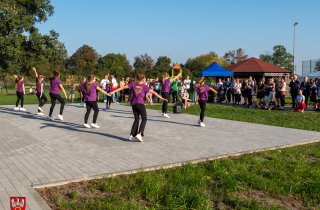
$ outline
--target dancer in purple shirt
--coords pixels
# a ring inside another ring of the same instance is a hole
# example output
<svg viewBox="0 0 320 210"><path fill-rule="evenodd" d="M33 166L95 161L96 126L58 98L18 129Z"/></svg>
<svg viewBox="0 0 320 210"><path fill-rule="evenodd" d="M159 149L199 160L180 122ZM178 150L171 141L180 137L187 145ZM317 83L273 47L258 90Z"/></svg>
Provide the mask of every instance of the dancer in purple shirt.
<svg viewBox="0 0 320 210"><path fill-rule="evenodd" d="M15 111L19 110L19 107L18 106L21 99L21 106L20 111L27 111L25 110L27 109L23 108L23 104L25 95L25 91L24 84L23 80L24 80L23 76L18 76L14 75L15 79L15 85L17 89L16 93L17 97L16 106L14 109Z"/></svg>
<svg viewBox="0 0 320 210"><path fill-rule="evenodd" d="M133 112L135 119L131 130L131 134L129 138L129 140L133 140L134 136L138 141L143 142L142 138L145 127L147 121L147 117L146 110L144 104L144 98L145 94L149 92L156 95L157 97L166 102L168 101L167 99L163 98L145 84L145 76L141 73L137 73L136 76L136 82L133 82L125 86L123 86L115 90L110 93L108 93L108 96L110 96L116 92L127 89L131 90L131 104ZM141 125L140 123L140 128L138 128L139 122L139 115L141 116L142 120Z"/></svg>
<svg viewBox="0 0 320 210"><path fill-rule="evenodd" d="M47 103L47 99L45 95L43 89L44 91L44 85L43 78L46 78L42 75L38 75L35 67L33 67L33 71L35 72L36 80L36 94L38 98L39 103L38 108L38 115L44 115L43 112L42 107Z"/></svg>
<svg viewBox="0 0 320 210"><path fill-rule="evenodd" d="M206 103L208 99L208 91L210 90L216 93L218 92L214 90L215 89L209 87L209 86L204 84L205 80L205 77L200 77L202 78L198 79L196 83L200 85L197 88L197 100L195 103L196 106L199 103L201 111L200 116L200 120L198 121L198 125L199 123L201 127L205 127L205 125L203 122L205 112L206 104Z"/></svg>
<svg viewBox="0 0 320 210"><path fill-rule="evenodd" d="M96 98L97 98L97 91L99 91L103 93L104 94L108 94L104 90L100 88L96 82L97 78L93 75L89 75L85 83L77 87L76 90L79 90L84 88L87 94L85 100L87 111L85 115L84 122L84 126L87 128L91 128L89 124L88 123L88 119L92 108L94 110L93 121L94 122L90 125L95 128L101 128L96 123L99 111L99 110Z"/></svg>

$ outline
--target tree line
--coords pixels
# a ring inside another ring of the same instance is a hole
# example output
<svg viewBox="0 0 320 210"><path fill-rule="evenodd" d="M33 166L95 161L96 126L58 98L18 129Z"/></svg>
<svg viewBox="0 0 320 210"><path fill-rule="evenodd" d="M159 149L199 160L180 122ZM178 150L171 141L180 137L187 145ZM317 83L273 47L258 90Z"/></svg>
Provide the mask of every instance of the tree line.
<svg viewBox="0 0 320 210"><path fill-rule="evenodd" d="M126 76L132 77L137 72L145 73L146 77L152 78L159 77L166 72L170 73L173 66L172 60L166 56L160 56L155 60L146 53L135 57L132 66L125 54L118 54L110 53L103 56L98 54L96 50L92 47L87 45L82 46L69 57L64 44L58 41L59 34L53 30L44 35L40 34L36 24L47 21L49 17L54 14L54 7L50 4L50 0L25 1L17 0L2 0L0 3L0 75L3 79L8 75L17 74L32 75L32 65L38 69L39 74L50 75L53 70L57 70L61 72L62 76L71 75L84 76L90 74L94 74L101 77L105 74L113 74L118 78ZM247 59L248 57L243 49L239 49L226 52L221 58L213 51L189 59L184 63L179 64L183 71L183 75L188 75L193 79L197 77L197 73L201 71L214 62L218 62L223 68ZM283 46L279 45L274 47L274 52L272 55L268 54L261 54L260 59L288 69L292 68L292 56Z"/></svg>

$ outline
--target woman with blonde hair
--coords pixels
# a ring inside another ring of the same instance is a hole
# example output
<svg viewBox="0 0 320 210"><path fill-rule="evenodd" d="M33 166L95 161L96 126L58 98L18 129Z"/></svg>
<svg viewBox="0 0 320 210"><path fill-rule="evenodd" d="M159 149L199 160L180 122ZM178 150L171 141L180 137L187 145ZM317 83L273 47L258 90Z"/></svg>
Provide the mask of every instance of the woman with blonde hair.
<svg viewBox="0 0 320 210"><path fill-rule="evenodd" d="M53 121L54 119L52 116L53 111L57 100L61 103L60 110L60 114L59 112L58 116L61 121L63 121L63 113L65 102L60 95L60 89L62 90L64 94L66 99L68 99L64 88L60 79L59 80L60 74L60 72L58 71L53 71L54 77L50 77L48 78L50 82L50 89L49 94L51 98L51 101L52 105L51 105L49 114L47 118Z"/></svg>
<svg viewBox="0 0 320 210"><path fill-rule="evenodd" d="M214 90L215 89L209 87L209 86L204 84L205 82L205 77L200 77L202 78L198 79L196 83L200 86L197 87L197 100L195 103L196 106L199 103L201 111L200 115L200 119L199 119L198 123L201 127L205 127L205 124L203 123L205 111L206 105L206 103L208 99L208 91L210 90L216 93L218 92Z"/></svg>
<svg viewBox="0 0 320 210"><path fill-rule="evenodd" d="M124 86L117 89L107 94L110 96L116 92L128 89L132 90L131 97L131 104L133 112L135 119L131 130L131 134L129 138L129 140L133 140L134 136L139 142L143 142L142 138L144 130L146 125L147 119L147 115L146 110L144 104L144 98L145 94L149 92L156 95L159 99L167 102L167 99L163 98L154 91L150 89L148 85L145 85L145 76L141 73L137 73L136 76L136 81ZM139 123L139 116L141 116L142 121L139 128L138 129Z"/></svg>

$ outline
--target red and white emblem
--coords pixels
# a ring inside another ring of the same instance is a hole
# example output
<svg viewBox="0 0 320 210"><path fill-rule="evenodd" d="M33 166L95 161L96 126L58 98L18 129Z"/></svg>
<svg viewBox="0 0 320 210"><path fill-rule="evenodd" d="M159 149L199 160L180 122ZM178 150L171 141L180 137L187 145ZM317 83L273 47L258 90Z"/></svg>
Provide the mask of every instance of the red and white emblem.
<svg viewBox="0 0 320 210"><path fill-rule="evenodd" d="M25 210L26 204L26 197L10 197L10 206L11 210Z"/></svg>

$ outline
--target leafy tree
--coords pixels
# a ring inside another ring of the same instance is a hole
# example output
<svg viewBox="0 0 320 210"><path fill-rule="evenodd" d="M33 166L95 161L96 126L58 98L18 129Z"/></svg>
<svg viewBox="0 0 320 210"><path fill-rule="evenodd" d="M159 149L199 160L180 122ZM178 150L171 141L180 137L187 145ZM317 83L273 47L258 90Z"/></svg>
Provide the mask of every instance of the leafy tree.
<svg viewBox="0 0 320 210"><path fill-rule="evenodd" d="M315 64L314 71L320 71L320 61L316 61Z"/></svg>
<svg viewBox="0 0 320 210"><path fill-rule="evenodd" d="M248 55L245 55L245 51L243 50L241 49L243 48L239 48L235 51L236 50L228 51L223 57L223 59L230 63L230 64L234 64L245 60L248 58Z"/></svg>
<svg viewBox="0 0 320 210"><path fill-rule="evenodd" d="M150 70L154 67L154 60L146 53L143 55L142 55L134 57L134 61L133 66L135 69L144 69L145 71Z"/></svg>
<svg viewBox="0 0 320 210"><path fill-rule="evenodd" d="M49 63L54 66L54 68L60 71L65 71L65 67L67 63L68 54L66 49L64 43L58 42L58 44L52 49L52 53L50 57L49 58Z"/></svg>
<svg viewBox="0 0 320 210"><path fill-rule="evenodd" d="M127 59L127 58L125 54L117 54L111 53L101 57L100 57L96 65L96 68L95 73L101 77L106 74L114 74L117 79L121 78L119 77L133 76L132 69L132 67Z"/></svg>
<svg viewBox="0 0 320 210"><path fill-rule="evenodd" d="M54 7L51 5L49 0L1 0L0 3L0 74L13 73L19 74L17 73L25 72L33 65L43 62L44 59L48 59L52 51L53 46L57 43L58 34L52 30L50 31L49 35L41 35L35 25L38 23L45 22L49 16L52 16L54 12Z"/></svg>
<svg viewBox="0 0 320 210"><path fill-rule="evenodd" d="M273 51L274 51L272 55L267 54L269 53L264 54L260 54L259 58L267 62L271 63L275 65L286 69L291 70L293 69L293 57L290 53L286 51L286 48L282 45L277 45L273 47Z"/></svg>
<svg viewBox="0 0 320 210"><path fill-rule="evenodd" d="M71 70L76 74L82 75L93 74L98 60L99 56L95 49L87 45L84 45L78 49L68 60L68 65Z"/></svg>

